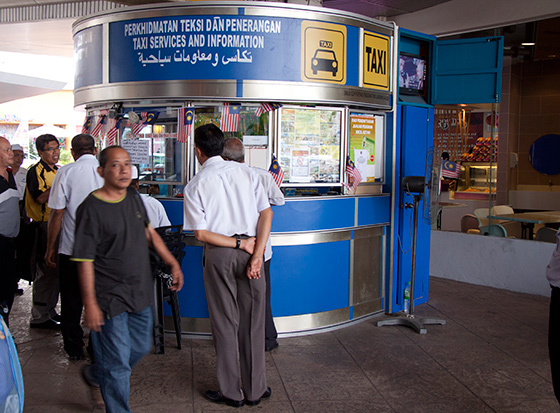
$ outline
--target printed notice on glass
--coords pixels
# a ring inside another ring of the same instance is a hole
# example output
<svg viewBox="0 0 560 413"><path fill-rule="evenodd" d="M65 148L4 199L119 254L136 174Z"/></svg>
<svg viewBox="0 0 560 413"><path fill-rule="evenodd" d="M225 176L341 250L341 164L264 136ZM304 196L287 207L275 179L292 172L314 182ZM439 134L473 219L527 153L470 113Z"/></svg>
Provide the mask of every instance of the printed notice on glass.
<svg viewBox="0 0 560 413"><path fill-rule="evenodd" d="M150 159L149 155L150 145L150 139L125 139L122 143L123 148L130 154L131 162L134 164L148 164Z"/></svg>
<svg viewBox="0 0 560 413"><path fill-rule="evenodd" d="M310 172L309 167L309 159L310 153L309 148L292 148L291 154L290 171L291 171L290 178L290 182L310 182L311 180Z"/></svg>
<svg viewBox="0 0 560 413"><path fill-rule="evenodd" d="M381 181L383 177L383 164L384 120L382 116L378 115L362 113L350 113L350 120L349 155L362 177L362 182L372 182Z"/></svg>

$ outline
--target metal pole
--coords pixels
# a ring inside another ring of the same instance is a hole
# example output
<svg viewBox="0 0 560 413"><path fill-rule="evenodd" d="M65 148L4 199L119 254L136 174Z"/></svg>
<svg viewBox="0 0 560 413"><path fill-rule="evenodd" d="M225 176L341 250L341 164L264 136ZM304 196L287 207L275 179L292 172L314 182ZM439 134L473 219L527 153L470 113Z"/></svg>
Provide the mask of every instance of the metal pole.
<svg viewBox="0 0 560 413"><path fill-rule="evenodd" d="M416 256L417 234L418 215L417 213L419 202L422 198L422 194L418 194L413 196L413 215L414 213L413 222L413 235L411 257L412 260L411 265L411 283L410 294L409 301L410 299L409 308L409 315L413 317L414 311L414 292L415 278Z"/></svg>

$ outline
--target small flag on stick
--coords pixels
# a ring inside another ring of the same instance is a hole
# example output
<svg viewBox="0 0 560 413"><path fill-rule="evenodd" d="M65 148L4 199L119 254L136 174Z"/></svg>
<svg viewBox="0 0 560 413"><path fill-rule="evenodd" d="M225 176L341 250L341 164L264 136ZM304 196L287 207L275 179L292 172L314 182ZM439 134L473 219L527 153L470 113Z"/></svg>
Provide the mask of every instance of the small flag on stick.
<svg viewBox="0 0 560 413"><path fill-rule="evenodd" d="M257 109L255 113L256 113L256 115L260 117L261 115L270 111L272 111L281 107L283 106L281 104L273 103L262 103Z"/></svg>
<svg viewBox="0 0 560 413"><path fill-rule="evenodd" d="M93 130L92 130L91 134L93 137L97 137L100 133L101 132L103 127L106 123L107 119L107 115L106 115L103 114L99 116L99 119L97 124Z"/></svg>
<svg viewBox="0 0 560 413"><path fill-rule="evenodd" d="M183 107L178 110L178 117L177 140L180 142L186 143L192 131L192 127L194 120L194 107Z"/></svg>
<svg viewBox="0 0 560 413"><path fill-rule="evenodd" d="M276 184L280 187L283 181L284 176L284 172L281 167L277 159L273 154L272 156L272 160L271 164L269 168L269 172L272 176Z"/></svg>
<svg viewBox="0 0 560 413"><path fill-rule="evenodd" d="M362 179L361 175L359 171L355 166L354 162L351 160L350 156L347 156L346 167L346 174L347 172L349 179L351 176L352 180L352 184L351 187L353 191L355 191ZM351 186L347 185L345 186L349 187Z"/></svg>
<svg viewBox="0 0 560 413"><path fill-rule="evenodd" d="M141 112L141 118L138 123L134 123L132 126L132 131L133 137L136 137L142 130L146 125L147 118L148 114L148 112Z"/></svg>
<svg viewBox="0 0 560 413"><path fill-rule="evenodd" d="M459 178L461 173L461 167L457 163L447 160L446 159L443 163L442 168L442 176L448 178Z"/></svg>
<svg viewBox="0 0 560 413"><path fill-rule="evenodd" d="M91 127L92 121L93 116L88 116L86 115L85 119L81 132L83 134L88 134Z"/></svg>
<svg viewBox="0 0 560 413"><path fill-rule="evenodd" d="M224 103L222 108L221 127L220 127L223 132L237 132L239 127L240 110L240 106L236 105L232 105L229 103Z"/></svg>

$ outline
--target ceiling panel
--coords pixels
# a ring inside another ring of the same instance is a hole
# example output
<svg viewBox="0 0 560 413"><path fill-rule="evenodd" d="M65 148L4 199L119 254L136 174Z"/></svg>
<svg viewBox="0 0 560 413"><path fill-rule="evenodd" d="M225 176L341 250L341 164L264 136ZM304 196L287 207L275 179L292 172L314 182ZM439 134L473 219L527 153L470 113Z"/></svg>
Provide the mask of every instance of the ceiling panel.
<svg viewBox="0 0 560 413"><path fill-rule="evenodd" d="M418 11L450 1L451 0L353 0L323 0L323 6L335 9L353 12L370 17L390 17L402 14Z"/></svg>

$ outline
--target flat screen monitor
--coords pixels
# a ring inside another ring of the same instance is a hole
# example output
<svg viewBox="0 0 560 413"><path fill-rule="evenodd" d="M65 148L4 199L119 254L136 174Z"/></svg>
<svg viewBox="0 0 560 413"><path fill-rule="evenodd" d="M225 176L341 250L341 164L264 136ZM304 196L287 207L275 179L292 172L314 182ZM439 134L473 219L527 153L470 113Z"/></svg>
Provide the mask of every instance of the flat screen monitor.
<svg viewBox="0 0 560 413"><path fill-rule="evenodd" d="M416 95L424 95L426 88L426 78L427 68L426 59L419 56L412 55L401 53L399 57L399 91L401 94Z"/></svg>

